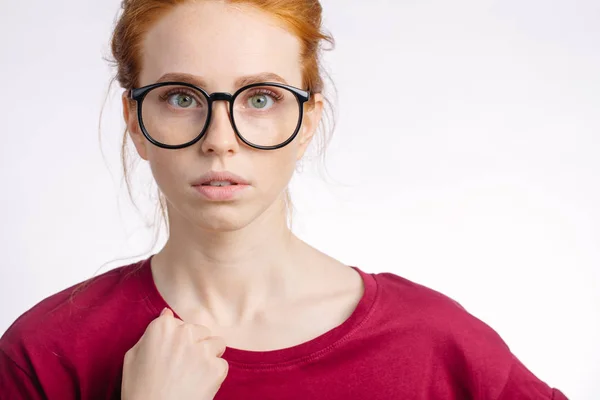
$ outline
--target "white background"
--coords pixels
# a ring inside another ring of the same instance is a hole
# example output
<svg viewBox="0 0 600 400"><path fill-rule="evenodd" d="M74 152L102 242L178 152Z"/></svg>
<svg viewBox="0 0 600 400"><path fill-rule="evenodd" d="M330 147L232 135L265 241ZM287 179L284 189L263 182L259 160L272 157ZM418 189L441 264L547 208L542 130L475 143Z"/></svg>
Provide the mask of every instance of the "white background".
<svg viewBox="0 0 600 400"><path fill-rule="evenodd" d="M390 271L448 294L499 332L517 356L539 377L574 399L600 399L600 136L600 3L595 0L459 0L402 1L325 0L326 26L337 39L337 48L326 55L325 61L338 90L338 125L327 156L328 179L322 179L314 162L291 183L296 207L295 230L310 243L338 259L369 272ZM142 216L130 205L121 181L118 147L123 125L117 84L103 104L112 71L102 57L109 57L108 36L121 1L37 0L22 2L2 0L0 18L1 128L0 167L1 196L0 333L36 302L70 285L149 254L153 231L144 228L144 219L152 221L146 193L147 172L142 168L134 175ZM98 121L103 105L102 144L98 142Z"/></svg>

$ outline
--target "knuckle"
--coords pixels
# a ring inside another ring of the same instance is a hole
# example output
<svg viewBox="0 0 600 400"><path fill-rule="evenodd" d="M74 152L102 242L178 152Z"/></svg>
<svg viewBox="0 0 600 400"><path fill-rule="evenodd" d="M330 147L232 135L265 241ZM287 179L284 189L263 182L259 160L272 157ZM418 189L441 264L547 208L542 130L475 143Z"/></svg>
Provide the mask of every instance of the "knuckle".
<svg viewBox="0 0 600 400"><path fill-rule="evenodd" d="M184 324L183 324L180 326L183 331L187 333L193 333L195 330L193 325L188 323Z"/></svg>
<svg viewBox="0 0 600 400"><path fill-rule="evenodd" d="M198 333L203 340L211 335L211 332L209 328L203 325L195 325L196 328Z"/></svg>
<svg viewBox="0 0 600 400"><path fill-rule="evenodd" d="M156 319L152 321L151 321L146 330L145 334L149 334L153 332L160 331L164 331L169 324L169 321L161 317L160 317Z"/></svg>
<svg viewBox="0 0 600 400"><path fill-rule="evenodd" d="M210 340L203 340L198 343L199 349L200 354L206 359L210 359L215 356L212 352Z"/></svg>
<svg viewBox="0 0 600 400"><path fill-rule="evenodd" d="M169 320L163 317L165 316L161 316L151 321L148 326L149 329L153 329L157 327L165 325L168 321Z"/></svg>
<svg viewBox="0 0 600 400"><path fill-rule="evenodd" d="M203 340L209 337L211 333L209 329L206 326L197 324L188 324L190 329L192 330L197 340Z"/></svg>
<svg viewBox="0 0 600 400"><path fill-rule="evenodd" d="M216 337L218 338L215 338L214 347L215 350L218 355L220 356L225 352L226 348L226 344L224 339L220 337Z"/></svg>
<svg viewBox="0 0 600 400"><path fill-rule="evenodd" d="M197 330L193 324L191 324L185 323L187 324L182 324L180 327L183 335L190 340L193 340L197 335Z"/></svg>

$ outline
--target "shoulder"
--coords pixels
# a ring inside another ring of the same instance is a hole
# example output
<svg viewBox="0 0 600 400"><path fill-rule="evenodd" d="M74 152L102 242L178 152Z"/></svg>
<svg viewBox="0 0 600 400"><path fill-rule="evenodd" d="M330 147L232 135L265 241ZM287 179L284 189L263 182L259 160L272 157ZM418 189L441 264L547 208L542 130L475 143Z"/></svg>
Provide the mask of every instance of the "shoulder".
<svg viewBox="0 0 600 400"><path fill-rule="evenodd" d="M142 318L149 318L151 313L147 311L139 278L143 267L143 261L119 267L69 287L42 300L18 317L0 339L0 353L23 373L40 381L39 385L60 380L61 373L63 381L61 385L66 386L79 368L88 368L90 357L108 361L109 357L95 357L100 354L118 353L124 342L137 340L139 332L130 332L136 318L128 318L127 313L129 309ZM100 364L94 367L103 368L109 366Z"/></svg>
<svg viewBox="0 0 600 400"><path fill-rule="evenodd" d="M426 369L434 366L447 370L460 387L465 388L473 398L512 398L551 399L553 394L552 389L528 370L510 350L508 346L497 332L487 324L470 313L455 300L442 293L394 274L386 273L371 274L377 283L378 291L378 300L375 315L378 324L385 324L387 331L392 333L394 344L390 348L400 352L409 344L411 349L411 356L425 361L428 365Z"/></svg>
<svg viewBox="0 0 600 400"><path fill-rule="evenodd" d="M84 322L85 318L106 308L119 301L131 288L133 281L129 279L133 277L142 265L138 262L116 268L99 275L73 285L43 299L19 316L10 326L4 334L0 342L0 348L19 340L30 342L45 332L60 331L66 331L71 324Z"/></svg>
<svg viewBox="0 0 600 400"><path fill-rule="evenodd" d="M379 307L403 318L410 318L412 323L423 323L449 333L452 329L456 328L458 323L481 323L474 316L468 313L462 305L450 297L438 291L400 276L389 272L371 274L377 283L379 295Z"/></svg>
<svg viewBox="0 0 600 400"><path fill-rule="evenodd" d="M378 285L379 295L378 310L395 323L397 329L410 329L431 340L436 341L472 357L476 357L485 349L496 353L496 360L510 361L510 355L508 347L497 332L487 324L467 311L461 304L452 298L436 290L394 274L386 273L372 274Z"/></svg>
<svg viewBox="0 0 600 400"><path fill-rule="evenodd" d="M494 354L495 362L500 363L510 364L511 355L508 347L497 332L487 324L467 311L461 304L452 298L436 290L391 273L373 274L380 291L379 307L391 320L396 321L396 326L400 329L409 328L437 343L443 343L448 349L466 356L468 361L475 362L479 356L486 352L485 357L489 357L490 353Z"/></svg>

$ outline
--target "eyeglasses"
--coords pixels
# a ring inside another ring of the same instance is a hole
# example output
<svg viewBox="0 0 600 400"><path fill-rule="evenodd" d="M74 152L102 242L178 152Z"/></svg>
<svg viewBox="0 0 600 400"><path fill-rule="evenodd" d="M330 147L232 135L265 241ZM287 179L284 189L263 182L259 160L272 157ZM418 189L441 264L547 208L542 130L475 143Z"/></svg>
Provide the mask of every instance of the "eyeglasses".
<svg viewBox="0 0 600 400"><path fill-rule="evenodd" d="M178 149L193 145L203 137L210 123L213 103L221 100L229 102L229 118L236 135L245 143L254 148L265 150L272 150L284 147L296 137L302 124L303 114L303 106L310 98L310 92L280 83L254 83L238 89L234 94L219 92L209 94L203 89L186 82L162 82L130 90L129 97L137 102L139 124L144 135L154 145L168 149Z"/></svg>

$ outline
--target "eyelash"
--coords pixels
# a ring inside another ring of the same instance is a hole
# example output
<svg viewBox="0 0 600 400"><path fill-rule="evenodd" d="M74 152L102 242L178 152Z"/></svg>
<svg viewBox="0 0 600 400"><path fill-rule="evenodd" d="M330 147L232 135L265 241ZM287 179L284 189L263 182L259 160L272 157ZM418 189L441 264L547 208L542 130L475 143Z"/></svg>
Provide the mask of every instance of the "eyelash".
<svg viewBox="0 0 600 400"><path fill-rule="evenodd" d="M198 102L200 102L195 93L192 91L188 89L180 88L176 88L178 89L173 89L166 93L166 94L159 96L160 99L165 102L168 101L169 97L175 94L184 94L188 95L193 98Z"/></svg>
<svg viewBox="0 0 600 400"><path fill-rule="evenodd" d="M257 90L253 92L249 92L251 93L250 97L263 94L271 96L274 100L278 101L283 99L283 96L281 95L266 89L255 89Z"/></svg>
<svg viewBox="0 0 600 400"><path fill-rule="evenodd" d="M183 88L178 88L172 90L161 96L159 96L162 101L167 101L170 96L174 94L185 94L190 96L198 102L200 102L193 91ZM283 99L283 96L274 92L263 88L260 88L250 92L250 97L258 95L263 95L263 94L271 96L275 101L279 101Z"/></svg>

